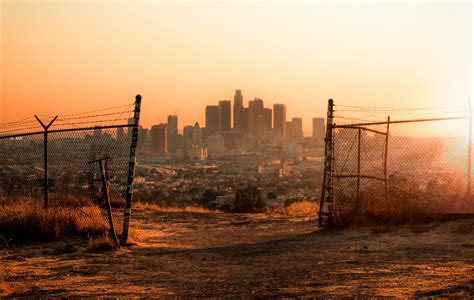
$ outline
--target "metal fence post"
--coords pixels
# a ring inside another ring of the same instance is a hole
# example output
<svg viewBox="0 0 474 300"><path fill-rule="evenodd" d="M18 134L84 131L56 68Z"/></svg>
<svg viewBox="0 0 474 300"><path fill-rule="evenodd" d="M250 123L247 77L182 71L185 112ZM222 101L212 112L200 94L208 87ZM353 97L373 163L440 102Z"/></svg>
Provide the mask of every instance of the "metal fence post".
<svg viewBox="0 0 474 300"><path fill-rule="evenodd" d="M385 187L386 198L388 201L388 174L387 170L388 160L388 151L389 135L390 117L389 115L387 119L386 135L385 146L384 165L384 175L385 183L384 181Z"/></svg>
<svg viewBox="0 0 474 300"><path fill-rule="evenodd" d="M49 128L57 118L58 116L54 117L47 126L36 116L38 115L33 115L44 129L44 138L43 142L44 146L44 207L47 209L49 205L49 198L48 191L49 187L48 172L48 130Z"/></svg>
<svg viewBox="0 0 474 300"><path fill-rule="evenodd" d="M357 162L357 180L356 199L356 212L358 211L360 203L360 189L361 169L361 135L362 131L359 127L358 132L358 143Z"/></svg>
<svg viewBox="0 0 474 300"><path fill-rule="evenodd" d="M333 152L333 100L329 98L328 103L327 121L325 143L325 156L324 165L323 184L321 192L320 208L319 213L319 224L320 228L329 228L332 220L331 219L333 195L332 190L332 174Z"/></svg>
<svg viewBox="0 0 474 300"><path fill-rule="evenodd" d="M468 135L469 133L468 140L468 151L467 172L467 188L466 195L469 209L472 211L471 194L471 175L472 169L471 171L472 165L472 121L473 117L471 105L471 101L469 101L469 126Z"/></svg>
<svg viewBox="0 0 474 300"><path fill-rule="evenodd" d="M126 244L128 240L129 226L131 211L131 204L133 196L133 185L135 169L136 159L136 153L138 141L138 132L140 113L141 102L142 98L140 94L136 96L134 115L134 122L132 130L131 144L130 153L128 174L126 194L126 199L124 213L124 220L121 239L121 244Z"/></svg>

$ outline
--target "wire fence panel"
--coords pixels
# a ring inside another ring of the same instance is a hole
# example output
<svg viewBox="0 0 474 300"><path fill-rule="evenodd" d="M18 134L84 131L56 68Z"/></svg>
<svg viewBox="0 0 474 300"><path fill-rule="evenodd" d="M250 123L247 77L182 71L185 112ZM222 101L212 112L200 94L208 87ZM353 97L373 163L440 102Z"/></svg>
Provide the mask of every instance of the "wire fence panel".
<svg viewBox="0 0 474 300"><path fill-rule="evenodd" d="M331 169L332 187L332 223L336 225L359 223L402 222L420 218L435 218L439 216L466 214L474 213L470 187L470 173L468 169L470 165L469 144L471 140L469 136L470 117L461 117L421 119L407 119L392 121L385 116L382 120L367 122L360 118L336 116L332 130L333 142L333 159ZM389 110L381 112L390 114Z"/></svg>
<svg viewBox="0 0 474 300"><path fill-rule="evenodd" d="M0 207L18 207L17 211L28 205L55 212L62 211L75 214L84 224L108 226L106 221L107 215L105 201L102 191L102 185L98 163L89 163L106 157L106 170L109 183L109 192L115 231L121 232L124 221L124 212L126 204L126 192L129 181L133 130L137 114L134 114L133 104L89 112L60 116L56 120L51 116L40 115L46 122L29 118L20 121L0 124ZM51 127L46 126L52 121Z"/></svg>

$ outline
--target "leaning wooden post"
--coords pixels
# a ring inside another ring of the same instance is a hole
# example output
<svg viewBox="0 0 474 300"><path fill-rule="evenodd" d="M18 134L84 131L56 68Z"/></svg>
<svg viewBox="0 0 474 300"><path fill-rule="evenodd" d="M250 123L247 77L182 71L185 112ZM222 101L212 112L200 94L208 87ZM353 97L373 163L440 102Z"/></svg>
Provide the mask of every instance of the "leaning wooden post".
<svg viewBox="0 0 474 300"><path fill-rule="evenodd" d="M43 142L44 148L44 197L44 207L47 209L49 205L49 197L48 192L49 188L48 171L48 130L50 126L54 123L58 116L54 117L47 126L39 119L37 115L33 115L44 129L44 138Z"/></svg>
<svg viewBox="0 0 474 300"><path fill-rule="evenodd" d="M331 224L332 220L332 204L333 200L332 181L332 174L333 152L333 100L329 98L328 103L327 121L325 143L325 156L324 165L323 184L321 192L320 208L319 213L319 228L329 228Z"/></svg>
<svg viewBox="0 0 474 300"><path fill-rule="evenodd" d="M124 220L121 239L121 243L124 244L128 243L129 226L131 211L131 203L133 199L133 184L135 171L136 157L136 153L138 141L138 133L140 113L141 101L142 98L140 94L136 96L134 115L134 123L132 129L131 144L129 162L129 166L127 184L126 195L126 199L124 213Z"/></svg>

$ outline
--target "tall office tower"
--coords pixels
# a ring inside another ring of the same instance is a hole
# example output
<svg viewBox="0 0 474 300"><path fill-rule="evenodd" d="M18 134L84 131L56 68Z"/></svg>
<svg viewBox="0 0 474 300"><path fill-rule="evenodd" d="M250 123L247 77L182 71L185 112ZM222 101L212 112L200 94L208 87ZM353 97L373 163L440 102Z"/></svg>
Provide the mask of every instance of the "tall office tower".
<svg viewBox="0 0 474 300"><path fill-rule="evenodd" d="M256 131L255 135L258 137L264 137L267 132L265 115L266 114L262 113L256 116Z"/></svg>
<svg viewBox="0 0 474 300"><path fill-rule="evenodd" d="M193 128L192 135L192 141L193 145L198 146L202 145L201 144L201 130L200 126L198 122L196 122Z"/></svg>
<svg viewBox="0 0 474 300"><path fill-rule="evenodd" d="M292 129L291 137L297 138L301 138L303 137L302 122L302 118L293 118L292 120L291 131Z"/></svg>
<svg viewBox="0 0 474 300"><path fill-rule="evenodd" d="M245 133L248 132L248 121L249 109L247 108L243 108L241 114L241 122L242 120L241 127L241 131Z"/></svg>
<svg viewBox="0 0 474 300"><path fill-rule="evenodd" d="M245 127L243 121L243 108L244 110L243 103L243 97L240 89L235 91L234 100L234 111L233 126L234 130L242 131Z"/></svg>
<svg viewBox="0 0 474 300"><path fill-rule="evenodd" d="M177 144L178 134L178 117L175 115L169 115L167 119L168 120L167 127L167 135L168 143L171 145L175 145Z"/></svg>
<svg viewBox="0 0 474 300"><path fill-rule="evenodd" d="M188 126L184 126L183 131L183 136L184 140L192 140L193 132L193 126L191 125L186 125Z"/></svg>
<svg viewBox="0 0 474 300"><path fill-rule="evenodd" d="M151 152L156 153L162 154L166 154L167 152L167 125L163 124L159 124L161 125L155 125L151 127L150 132L151 148Z"/></svg>
<svg viewBox="0 0 474 300"><path fill-rule="evenodd" d="M272 109L270 108L264 108L264 116L265 128L267 132L270 132L272 129Z"/></svg>
<svg viewBox="0 0 474 300"><path fill-rule="evenodd" d="M138 139L137 148L139 151L143 151L144 149L144 144L147 142L148 138L148 129L145 129L141 126L139 126L138 131Z"/></svg>
<svg viewBox="0 0 474 300"><path fill-rule="evenodd" d="M230 131L231 127L231 101L227 100L221 100L223 101L219 101L219 107L218 105L219 113L219 132L226 132Z"/></svg>
<svg viewBox="0 0 474 300"><path fill-rule="evenodd" d="M286 133L285 137L292 137L293 130L292 125L293 125L292 121L286 121Z"/></svg>
<svg viewBox="0 0 474 300"><path fill-rule="evenodd" d="M257 116L261 114L264 114L264 107L263 100L258 98L254 98L256 99L254 100L249 101L248 116L248 131L251 135L255 136L256 134L256 126Z"/></svg>
<svg viewBox="0 0 474 300"><path fill-rule="evenodd" d="M286 135L287 128L286 127L286 105L284 104L274 104L273 114L274 127L280 137L285 137Z"/></svg>
<svg viewBox="0 0 474 300"><path fill-rule="evenodd" d="M214 105L207 105L206 108L205 116L206 134L207 136L215 134L218 131L219 127L219 107Z"/></svg>
<svg viewBox="0 0 474 300"><path fill-rule="evenodd" d="M312 137L315 139L323 139L325 136L325 127L324 118L313 118Z"/></svg>

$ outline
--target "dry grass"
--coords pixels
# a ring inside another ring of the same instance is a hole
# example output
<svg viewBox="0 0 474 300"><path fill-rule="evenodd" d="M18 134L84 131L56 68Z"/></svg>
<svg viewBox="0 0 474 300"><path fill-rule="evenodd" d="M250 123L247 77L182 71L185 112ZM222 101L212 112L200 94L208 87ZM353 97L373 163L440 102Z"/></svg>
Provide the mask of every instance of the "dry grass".
<svg viewBox="0 0 474 300"><path fill-rule="evenodd" d="M108 234L101 237L95 238L90 238L88 243L87 252L99 252L114 251L118 249L114 242L113 241Z"/></svg>
<svg viewBox="0 0 474 300"><path fill-rule="evenodd" d="M0 297L3 297L9 295L11 292L11 290L9 286L6 282L0 282Z"/></svg>
<svg viewBox="0 0 474 300"><path fill-rule="evenodd" d="M151 211L157 212L178 213L186 212L189 213L206 213L215 212L202 207L194 206L179 207L169 206L165 207L154 204L144 203L138 202L134 207L138 209L150 210Z"/></svg>
<svg viewBox="0 0 474 300"><path fill-rule="evenodd" d="M284 208L284 211L285 215L294 216L316 216L319 210L319 206L316 202L308 201L297 201L299 202L294 202L292 203L288 206Z"/></svg>
<svg viewBox="0 0 474 300"><path fill-rule="evenodd" d="M52 207L45 209L40 201L28 200L22 200L13 202L0 201L0 235L14 243L41 241L49 241L56 240L67 235L101 235L106 231L107 225L99 209L94 206L76 207L74 208Z"/></svg>

